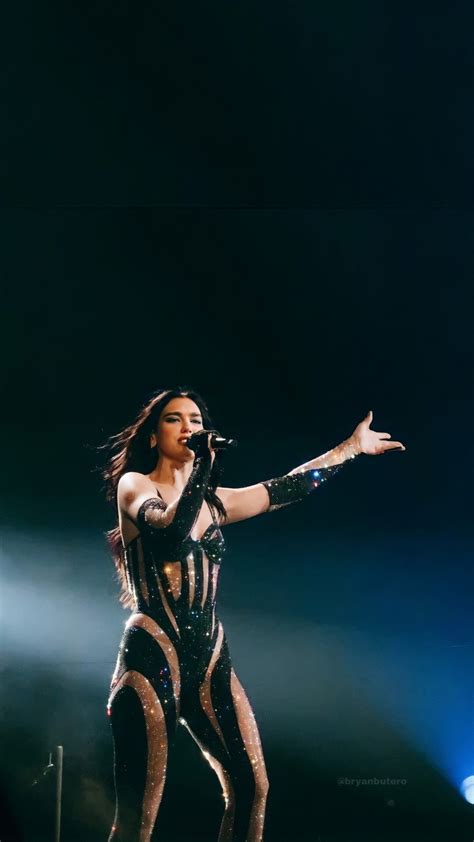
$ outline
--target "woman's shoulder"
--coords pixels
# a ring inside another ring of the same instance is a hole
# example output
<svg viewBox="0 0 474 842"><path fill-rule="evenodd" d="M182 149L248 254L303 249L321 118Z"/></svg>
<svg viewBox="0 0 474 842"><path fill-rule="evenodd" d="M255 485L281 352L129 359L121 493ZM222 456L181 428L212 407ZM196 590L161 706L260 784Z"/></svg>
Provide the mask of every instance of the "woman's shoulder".
<svg viewBox="0 0 474 842"><path fill-rule="evenodd" d="M147 475L134 471L127 471L120 478L117 487L117 494L119 501L125 501L145 491L156 489L152 481Z"/></svg>
<svg viewBox="0 0 474 842"><path fill-rule="evenodd" d="M141 483L145 482L148 483L152 483L152 481L148 475L135 471L127 471L121 475L118 484Z"/></svg>

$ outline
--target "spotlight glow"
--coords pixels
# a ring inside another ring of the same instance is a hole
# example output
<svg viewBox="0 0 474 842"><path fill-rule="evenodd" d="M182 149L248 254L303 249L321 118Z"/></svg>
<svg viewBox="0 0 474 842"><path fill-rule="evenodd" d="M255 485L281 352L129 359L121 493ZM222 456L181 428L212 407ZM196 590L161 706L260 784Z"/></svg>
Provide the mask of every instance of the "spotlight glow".
<svg viewBox="0 0 474 842"><path fill-rule="evenodd" d="M461 790L465 798L470 804L474 804L474 774L464 779L461 785Z"/></svg>

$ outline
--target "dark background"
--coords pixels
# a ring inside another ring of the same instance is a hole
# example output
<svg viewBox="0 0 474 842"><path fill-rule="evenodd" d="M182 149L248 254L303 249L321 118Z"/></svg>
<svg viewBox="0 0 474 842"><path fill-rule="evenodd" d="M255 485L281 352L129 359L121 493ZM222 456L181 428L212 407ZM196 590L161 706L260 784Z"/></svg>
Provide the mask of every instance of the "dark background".
<svg viewBox="0 0 474 842"><path fill-rule="evenodd" d="M3 89L2 163L6 201L13 203L92 205L272 204L332 207L407 206L471 207L473 190L472 37L474 7L465 2L386 3L375 0L318 2L238 2L169 3L90 0L36 4L19 0L3 13Z"/></svg>
<svg viewBox="0 0 474 842"><path fill-rule="evenodd" d="M97 446L130 422L156 389L178 384L196 387L208 401L218 430L238 438L240 449L227 457L226 485L245 485L280 474L338 444L372 408L375 428L403 441L407 452L361 458L300 505L229 528L219 604L237 672L256 711L270 780L265 842L399 842L474 839L473 807L462 798L460 783L474 771L472 646L472 308L474 217L472 210L472 12L462 4L413 10L381 4L180 5L74 4L32 8L20 2L5 21L2 240L2 588L2 841L42 842L52 837L54 780L40 776L55 745L64 745L63 842L104 841L113 818L112 744L105 713L108 686L126 613L121 609L103 532L114 524L114 511L103 502ZM165 841L217 839L221 805L218 782L185 732L180 732L157 825L157 837ZM345 781L375 779L401 782L357 785Z"/></svg>

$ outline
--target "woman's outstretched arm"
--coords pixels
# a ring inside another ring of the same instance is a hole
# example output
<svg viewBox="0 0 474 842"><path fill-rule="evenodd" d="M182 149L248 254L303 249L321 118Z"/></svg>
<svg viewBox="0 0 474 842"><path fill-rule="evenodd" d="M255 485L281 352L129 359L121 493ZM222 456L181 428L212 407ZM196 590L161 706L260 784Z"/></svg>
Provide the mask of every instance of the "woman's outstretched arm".
<svg viewBox="0 0 474 842"><path fill-rule="evenodd" d="M293 469L286 475L251 486L237 489L223 488L216 489L227 511L227 516L224 525L259 515L301 500L331 476L338 472L344 465L353 461L359 454L379 455L391 449L406 450L400 441L391 441L390 434L377 432L370 429L373 415L371 410L366 417L356 428L350 437L329 451Z"/></svg>

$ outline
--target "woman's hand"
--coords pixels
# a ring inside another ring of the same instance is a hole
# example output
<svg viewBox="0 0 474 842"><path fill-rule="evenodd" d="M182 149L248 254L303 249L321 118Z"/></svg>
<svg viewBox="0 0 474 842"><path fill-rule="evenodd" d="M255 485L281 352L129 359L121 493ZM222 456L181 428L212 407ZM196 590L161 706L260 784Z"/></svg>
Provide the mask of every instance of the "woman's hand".
<svg viewBox="0 0 474 842"><path fill-rule="evenodd" d="M373 419L373 412L369 411L367 415L358 425L355 429L351 437L356 447L360 453L364 453L368 455L380 455L391 449L406 450L405 446L400 441L388 441L392 436L388 433L384 432L380 433L370 429L370 425Z"/></svg>
<svg viewBox="0 0 474 842"><path fill-rule="evenodd" d="M209 433L208 440L208 447L211 453L211 467L213 464L215 459L216 453L216 452L212 447L211 442L211 438L214 433L214 431Z"/></svg>
<svg viewBox="0 0 474 842"><path fill-rule="evenodd" d="M211 453L211 465L213 464L216 453L211 444L211 436L218 431L212 430L210 431L202 429L192 434L190 444L188 440L187 446L194 452L196 458L202 456L208 451Z"/></svg>

